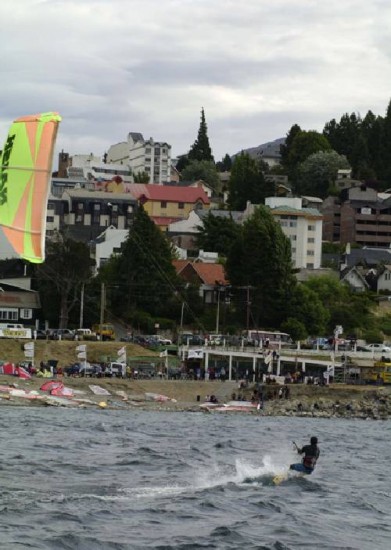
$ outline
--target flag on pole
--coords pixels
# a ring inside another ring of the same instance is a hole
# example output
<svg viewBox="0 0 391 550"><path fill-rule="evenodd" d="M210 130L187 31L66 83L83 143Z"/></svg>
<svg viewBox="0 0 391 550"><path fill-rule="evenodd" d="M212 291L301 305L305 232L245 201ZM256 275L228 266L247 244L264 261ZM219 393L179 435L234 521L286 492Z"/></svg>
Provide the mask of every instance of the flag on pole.
<svg viewBox="0 0 391 550"><path fill-rule="evenodd" d="M119 350L118 350L117 354L119 355L117 356L125 355L126 353L126 349L127 348L123 347Z"/></svg>
<svg viewBox="0 0 391 550"><path fill-rule="evenodd" d="M168 353L167 349L162 352L160 352L159 357L161 358L169 356L168 355Z"/></svg>
<svg viewBox="0 0 391 550"><path fill-rule="evenodd" d="M85 345L80 345L76 347L76 351L81 352L86 352L87 348L87 346Z"/></svg>
<svg viewBox="0 0 391 550"><path fill-rule="evenodd" d="M81 351L77 354L77 358L82 359L86 359L86 353L85 351Z"/></svg>
<svg viewBox="0 0 391 550"><path fill-rule="evenodd" d="M24 350L34 350L34 342L29 342L24 344Z"/></svg>

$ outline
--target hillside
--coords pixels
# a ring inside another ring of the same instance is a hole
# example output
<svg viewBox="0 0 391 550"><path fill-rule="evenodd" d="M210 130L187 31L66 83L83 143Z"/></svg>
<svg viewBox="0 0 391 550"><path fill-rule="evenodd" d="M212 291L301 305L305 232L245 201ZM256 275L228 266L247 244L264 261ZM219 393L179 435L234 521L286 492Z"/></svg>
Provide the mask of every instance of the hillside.
<svg viewBox="0 0 391 550"><path fill-rule="evenodd" d="M107 361L109 358L116 359L118 350L125 346L127 357L138 356L156 356L156 353L137 345L121 342L101 342L89 341L81 342L69 341L37 340L35 343L35 364L38 365L41 361L46 362L51 359L59 361L58 366L63 367L77 361L77 356L76 347L82 344L86 344L87 348L87 360L91 362ZM23 347L27 340L0 339L0 361L14 363L26 360Z"/></svg>

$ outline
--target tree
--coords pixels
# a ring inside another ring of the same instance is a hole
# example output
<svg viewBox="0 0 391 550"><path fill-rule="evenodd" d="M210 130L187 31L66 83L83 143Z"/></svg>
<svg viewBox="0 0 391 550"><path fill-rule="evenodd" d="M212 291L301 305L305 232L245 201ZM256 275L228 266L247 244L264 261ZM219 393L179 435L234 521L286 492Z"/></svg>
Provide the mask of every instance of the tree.
<svg viewBox="0 0 391 550"><path fill-rule="evenodd" d="M228 172L231 170L232 164L232 160L229 154L228 153L223 157L222 161L217 162L216 164L216 168L221 172Z"/></svg>
<svg viewBox="0 0 391 550"><path fill-rule="evenodd" d="M303 162L311 155L320 151L328 151L332 149L326 137L318 132L310 130L312 131L299 131L293 139L288 158L288 165L293 169L297 168L299 164Z"/></svg>
<svg viewBox="0 0 391 550"><path fill-rule="evenodd" d="M372 111L368 111L362 122L362 134L366 144L368 152L368 162L369 168L372 172L371 177L377 179L381 179L384 173L385 164L388 156L385 149L384 138L384 119L379 116L375 116Z"/></svg>
<svg viewBox="0 0 391 550"><path fill-rule="evenodd" d="M369 154L367 145L367 141L364 134L362 121L360 116L355 113L345 113L337 124L334 118L324 126L323 135L326 136L333 149L340 154L345 156L351 165L354 177L359 178L364 177L371 174Z"/></svg>
<svg viewBox="0 0 391 550"><path fill-rule="evenodd" d="M183 173L182 172L190 162L187 154L185 155L180 155L178 158L178 160L176 166L175 166L179 173Z"/></svg>
<svg viewBox="0 0 391 550"><path fill-rule="evenodd" d="M323 276L319 277L312 277L303 284L316 293L324 306L329 312L329 318L328 327L329 333L333 332L335 326L342 325L345 332L353 331L357 328L370 328L373 323L371 313L371 301L367 294L359 294L352 291L348 286L343 284L337 279L331 276Z"/></svg>
<svg viewBox="0 0 391 550"><path fill-rule="evenodd" d="M292 145L294 139L297 134L302 131L299 125L294 124L290 129L286 137L284 144L280 145L281 164L287 173L291 170L290 161L290 152Z"/></svg>
<svg viewBox="0 0 391 550"><path fill-rule="evenodd" d="M148 173L144 171L142 171L134 174L134 182L137 183L149 183L150 179L150 177Z"/></svg>
<svg viewBox="0 0 391 550"><path fill-rule="evenodd" d="M220 180L219 175L213 162L204 160L193 160L182 170L182 179L186 181L193 181L202 180L210 185L217 191L220 186Z"/></svg>
<svg viewBox="0 0 391 550"><path fill-rule="evenodd" d="M204 108L202 108L201 113L201 120L197 139L191 147L188 156L189 160L195 160L202 161L202 160L214 162L214 160L209 142L207 131L207 126L205 118Z"/></svg>
<svg viewBox="0 0 391 550"><path fill-rule="evenodd" d="M329 313L322 303L319 297L315 291L302 284L297 284L293 289L290 301L287 305L287 309L286 313L288 317L294 319L302 324L305 328L307 335L316 336L324 334L330 317Z"/></svg>
<svg viewBox="0 0 391 550"><path fill-rule="evenodd" d="M213 211L209 211L206 217L203 218L203 224L198 227L199 232L196 238L196 244L198 248L207 251L220 253L220 255L227 256L233 243L238 236L240 231L239 226L233 219L231 214L229 212L227 217L218 216L213 214Z"/></svg>
<svg viewBox="0 0 391 550"><path fill-rule="evenodd" d="M308 194L322 198L326 198L335 182L337 177L338 169L351 168L346 158L335 151L320 151L311 155L302 163L298 166L298 177L296 187L296 191L301 194Z"/></svg>
<svg viewBox="0 0 391 550"><path fill-rule="evenodd" d="M233 210L243 210L246 206L248 200L254 204L259 204L263 202L266 197L274 195L274 184L265 179L256 160L252 158L246 153L242 152L240 155L236 156L232 168L228 185L229 193L228 203Z"/></svg>
<svg viewBox="0 0 391 550"><path fill-rule="evenodd" d="M52 240L48 241L45 262L37 267L38 288L41 296L46 317L54 321L53 316L53 311L59 312L59 328L67 328L70 312L79 301L81 285L87 281L92 275L92 269L93 263L90 258L90 250L85 243L75 241L62 233L57 233Z"/></svg>
<svg viewBox="0 0 391 550"><path fill-rule="evenodd" d="M249 287L249 293L251 297L251 310L255 326L264 328L273 327L278 327L286 317L285 310L295 283L292 269L290 241L284 234L280 226L274 219L269 209L264 206L259 206L251 217L245 221L239 234L228 254L226 265L227 274L231 284L237 287Z"/></svg>
<svg viewBox="0 0 391 550"><path fill-rule="evenodd" d="M143 207L139 206L120 254L112 257L102 269L100 276L112 289L110 293L112 308L117 315L129 319L136 310L143 310L152 315L164 315L171 304L178 286L178 281L174 267L172 263L173 255L171 246L165 236L148 216Z"/></svg>

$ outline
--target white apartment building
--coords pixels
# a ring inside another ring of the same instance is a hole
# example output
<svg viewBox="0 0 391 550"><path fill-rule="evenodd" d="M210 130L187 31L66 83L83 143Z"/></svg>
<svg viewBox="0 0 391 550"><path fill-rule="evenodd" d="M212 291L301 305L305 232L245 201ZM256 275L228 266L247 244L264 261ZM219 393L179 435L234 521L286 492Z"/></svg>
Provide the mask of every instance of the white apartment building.
<svg viewBox="0 0 391 550"><path fill-rule="evenodd" d="M111 146L107 153L107 162L111 163L128 165L131 169L134 175L138 173L145 172L149 175L149 183L159 183L171 181L171 145L164 142L155 142L152 137L145 141L141 133L129 132L126 142L121 142Z"/></svg>
<svg viewBox="0 0 391 550"><path fill-rule="evenodd" d="M129 230L118 229L110 225L106 230L99 235L95 241L93 255L95 262L95 272L97 273L100 267L106 263L111 256L119 253L123 244L128 237L129 233Z"/></svg>
<svg viewBox="0 0 391 550"><path fill-rule="evenodd" d="M292 255L292 259L294 267L299 268L318 269L321 265L322 235L322 230L323 218L320 212L314 208L302 208L302 198L272 197L267 197L264 204L270 208L275 219L279 222L284 233L291 240Z"/></svg>

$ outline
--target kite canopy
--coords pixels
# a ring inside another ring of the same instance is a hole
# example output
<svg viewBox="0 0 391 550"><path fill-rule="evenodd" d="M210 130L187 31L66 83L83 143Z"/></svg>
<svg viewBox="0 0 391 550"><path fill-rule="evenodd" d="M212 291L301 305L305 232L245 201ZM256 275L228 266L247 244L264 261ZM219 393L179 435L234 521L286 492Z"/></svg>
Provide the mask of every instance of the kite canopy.
<svg viewBox="0 0 391 550"><path fill-rule="evenodd" d="M61 116L54 112L26 116L16 119L10 128L7 139L0 157L0 226L9 242L19 256L33 263L42 263L45 258L45 239L47 204L49 192L54 145Z"/></svg>

